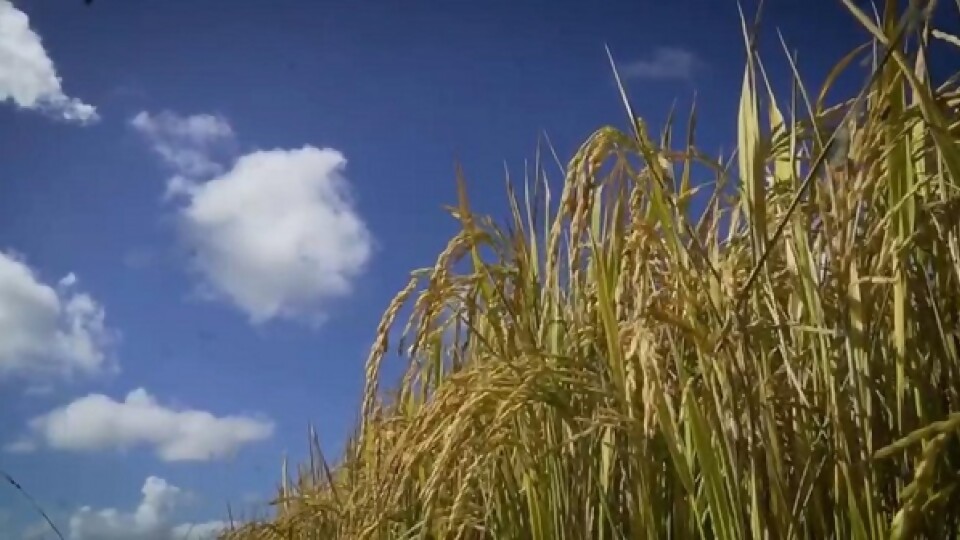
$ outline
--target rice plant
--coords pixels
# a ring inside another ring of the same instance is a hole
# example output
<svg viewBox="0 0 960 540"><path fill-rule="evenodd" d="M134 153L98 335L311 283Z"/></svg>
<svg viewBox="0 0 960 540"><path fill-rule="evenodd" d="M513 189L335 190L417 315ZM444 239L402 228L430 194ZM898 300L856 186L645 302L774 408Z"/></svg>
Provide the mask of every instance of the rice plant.
<svg viewBox="0 0 960 540"><path fill-rule="evenodd" d="M775 96L745 16L742 32L747 51L737 123L737 150L731 159L708 157L695 143L696 109L655 137L624 96L630 128L601 127L563 167L545 148L517 190L508 182L509 217L503 223L472 213L463 177L452 216L463 225L431 268L419 270L386 310L368 359L361 422L340 464L331 468L313 443L310 462L291 479L285 464L274 519L224 533L231 539L585 539L960 538L960 218L960 90L953 79L936 84L926 70L930 40L960 45L960 39L937 30L931 2L887 0L881 12L868 14L850 0L841 0L872 39L842 57L819 90L803 84L785 44L783 58L794 74L790 96ZM387 399L378 386L380 367L403 305L413 309L403 329L407 372ZM824 98L839 75L864 61L873 69L858 94L829 105ZM551 169L563 173L562 193L550 192Z"/></svg>

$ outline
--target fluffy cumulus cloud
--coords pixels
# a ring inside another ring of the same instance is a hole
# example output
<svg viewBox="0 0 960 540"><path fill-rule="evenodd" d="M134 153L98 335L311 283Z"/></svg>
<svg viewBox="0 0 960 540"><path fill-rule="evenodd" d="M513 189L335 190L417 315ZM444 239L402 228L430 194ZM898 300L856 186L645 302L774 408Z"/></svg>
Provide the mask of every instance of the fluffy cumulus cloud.
<svg viewBox="0 0 960 540"><path fill-rule="evenodd" d="M90 123L98 119L95 107L65 95L53 63L43 46L39 35L31 28L28 16L7 0L0 0L0 101L10 101L22 108L38 110L58 118L79 123Z"/></svg>
<svg viewBox="0 0 960 540"><path fill-rule="evenodd" d="M226 523L219 521L213 521L201 523L177 523L174 518L176 510L184 505L190 498L188 493L158 477L151 476L147 478L141 490L142 496L140 503L131 511L124 511L116 508L98 509L83 507L76 511L69 519L68 535L70 540L214 540L226 527Z"/></svg>
<svg viewBox="0 0 960 540"><path fill-rule="evenodd" d="M28 422L28 433L22 438L7 445L7 450L14 452L30 452L42 445L56 450L82 451L126 450L138 447L149 447L164 461L202 461L228 457L246 445L269 438L275 427L270 420L248 416L218 416L206 411L168 407L161 404L142 387L128 394L122 402L101 394L90 394Z"/></svg>
<svg viewBox="0 0 960 540"><path fill-rule="evenodd" d="M180 211L180 222L183 238L195 254L194 264L213 293L229 300L257 323L277 317L314 317L322 314L325 301L350 293L352 281L363 268L371 253L370 236L364 223L351 207L340 172L346 162L339 152L306 146L300 149L255 152L241 157L230 172L209 181L185 187L183 197L185 202Z"/></svg>
<svg viewBox="0 0 960 540"><path fill-rule="evenodd" d="M330 300L350 294L355 279L362 273L371 256L373 239L361 216L356 212L344 172L346 160L339 151L306 145L300 148L253 151L237 158L222 170L210 153L212 147L232 138L233 132L221 118L205 116L179 117L168 112L153 117L143 112L133 119L133 126L146 135L158 153L179 172L169 181L167 194L175 199L179 236L192 256L192 268L201 279L201 290L208 297L225 300L246 314L254 324L280 318L319 322L325 317Z"/></svg>
<svg viewBox="0 0 960 540"><path fill-rule="evenodd" d="M89 295L77 289L77 276L69 274L54 285L43 283L37 275L22 259L11 253L0 252L0 357L0 379L16 376L37 377L69 377L75 375L91 375L110 370L116 367L109 353L117 334L106 326L104 308Z"/></svg>
<svg viewBox="0 0 960 540"><path fill-rule="evenodd" d="M659 80L677 79L682 80L691 79L701 64L698 58L693 52L678 47L659 47L653 51L652 55L646 58L635 61L624 66L621 71L626 76L642 79Z"/></svg>

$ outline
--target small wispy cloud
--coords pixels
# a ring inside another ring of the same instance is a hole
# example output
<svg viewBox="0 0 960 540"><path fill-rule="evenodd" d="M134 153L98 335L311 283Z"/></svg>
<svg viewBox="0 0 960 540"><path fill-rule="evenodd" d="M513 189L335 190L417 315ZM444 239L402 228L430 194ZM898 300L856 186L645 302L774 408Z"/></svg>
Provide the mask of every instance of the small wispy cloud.
<svg viewBox="0 0 960 540"><path fill-rule="evenodd" d="M130 124L149 141L153 149L166 163L183 176L193 178L222 173L223 166L212 156L217 151L229 147L234 140L234 134L231 126L226 119L218 115L204 114L181 116L166 110L154 115L143 110L131 119Z"/></svg>
<svg viewBox="0 0 960 540"><path fill-rule="evenodd" d="M701 60L691 51L677 47L658 47L647 57L626 64L619 69L625 77L653 80L691 80L702 64Z"/></svg>
<svg viewBox="0 0 960 540"><path fill-rule="evenodd" d="M7 0L0 0L0 102L11 101L20 108L36 110L55 118L81 124L95 123L99 118L95 107L64 94L61 85L61 79L56 72L54 64L44 48L40 37L30 26L29 17Z"/></svg>

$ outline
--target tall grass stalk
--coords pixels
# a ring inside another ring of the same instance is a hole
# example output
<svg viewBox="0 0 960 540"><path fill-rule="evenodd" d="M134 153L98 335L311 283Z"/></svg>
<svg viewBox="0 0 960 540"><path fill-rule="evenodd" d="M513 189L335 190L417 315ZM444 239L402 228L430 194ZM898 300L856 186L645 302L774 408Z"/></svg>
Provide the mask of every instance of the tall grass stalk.
<svg viewBox="0 0 960 540"><path fill-rule="evenodd" d="M548 160L540 154L518 193L508 184L509 217L504 224L472 213L461 172L458 204L450 212L463 225L431 268L418 271L385 312L367 364L362 420L341 464L330 469L313 443L311 464L292 480L285 471L274 520L229 531L226 538L513 539L579 539L956 538L960 529L960 357L960 93L955 83L935 84L927 70L930 39L957 46L959 39L933 27L932 2L886 3L874 17L845 0L841 1L872 39L843 57L818 90L805 87L785 46L784 61L794 75L790 97L777 99L747 23L742 26L748 56L742 81L734 168L695 146L696 111L690 111L684 135L672 120L657 140L623 97L632 124L626 132L607 126L590 136L564 168L563 190L555 205L549 187ZM400 309L411 303L414 311L405 328L407 372L390 401L383 399L377 380ZM860 93L830 107L823 100L843 72L858 68L865 57L872 69ZM709 198L704 209L692 207L699 197Z"/></svg>

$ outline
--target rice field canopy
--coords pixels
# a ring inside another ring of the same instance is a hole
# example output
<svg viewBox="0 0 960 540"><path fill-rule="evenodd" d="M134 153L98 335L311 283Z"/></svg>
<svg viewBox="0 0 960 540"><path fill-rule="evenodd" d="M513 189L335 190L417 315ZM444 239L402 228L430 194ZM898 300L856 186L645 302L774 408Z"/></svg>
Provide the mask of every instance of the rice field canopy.
<svg viewBox="0 0 960 540"><path fill-rule="evenodd" d="M927 69L931 43L960 48L960 39L938 27L939 17L957 17L960 7L888 0L871 12L851 0L840 0L870 39L852 51L838 51L836 68L817 87L802 81L785 42L779 58L758 57L753 19L742 14L742 40L747 51L736 118L736 153L712 157L696 146L696 108L654 135L621 91L629 128L598 128L565 164L546 146L522 182L507 184L508 218L501 221L472 213L463 174L458 178L459 199L449 211L462 225L431 268L417 270L383 315L368 360L360 423L344 457L330 466L312 441L312 459L294 474L284 465L273 519L236 527L225 538L503 539L824 538L957 538L960 533L960 173L960 92L955 77L935 82ZM406 372L399 386L383 391L379 386L381 364L395 328L402 328ZM835 104L824 102L838 76L866 65L871 71L858 92ZM775 95L766 62L782 62L793 74L788 95ZM550 192L550 171L563 171L562 191ZM397 318L404 306L413 314L405 321Z"/></svg>

